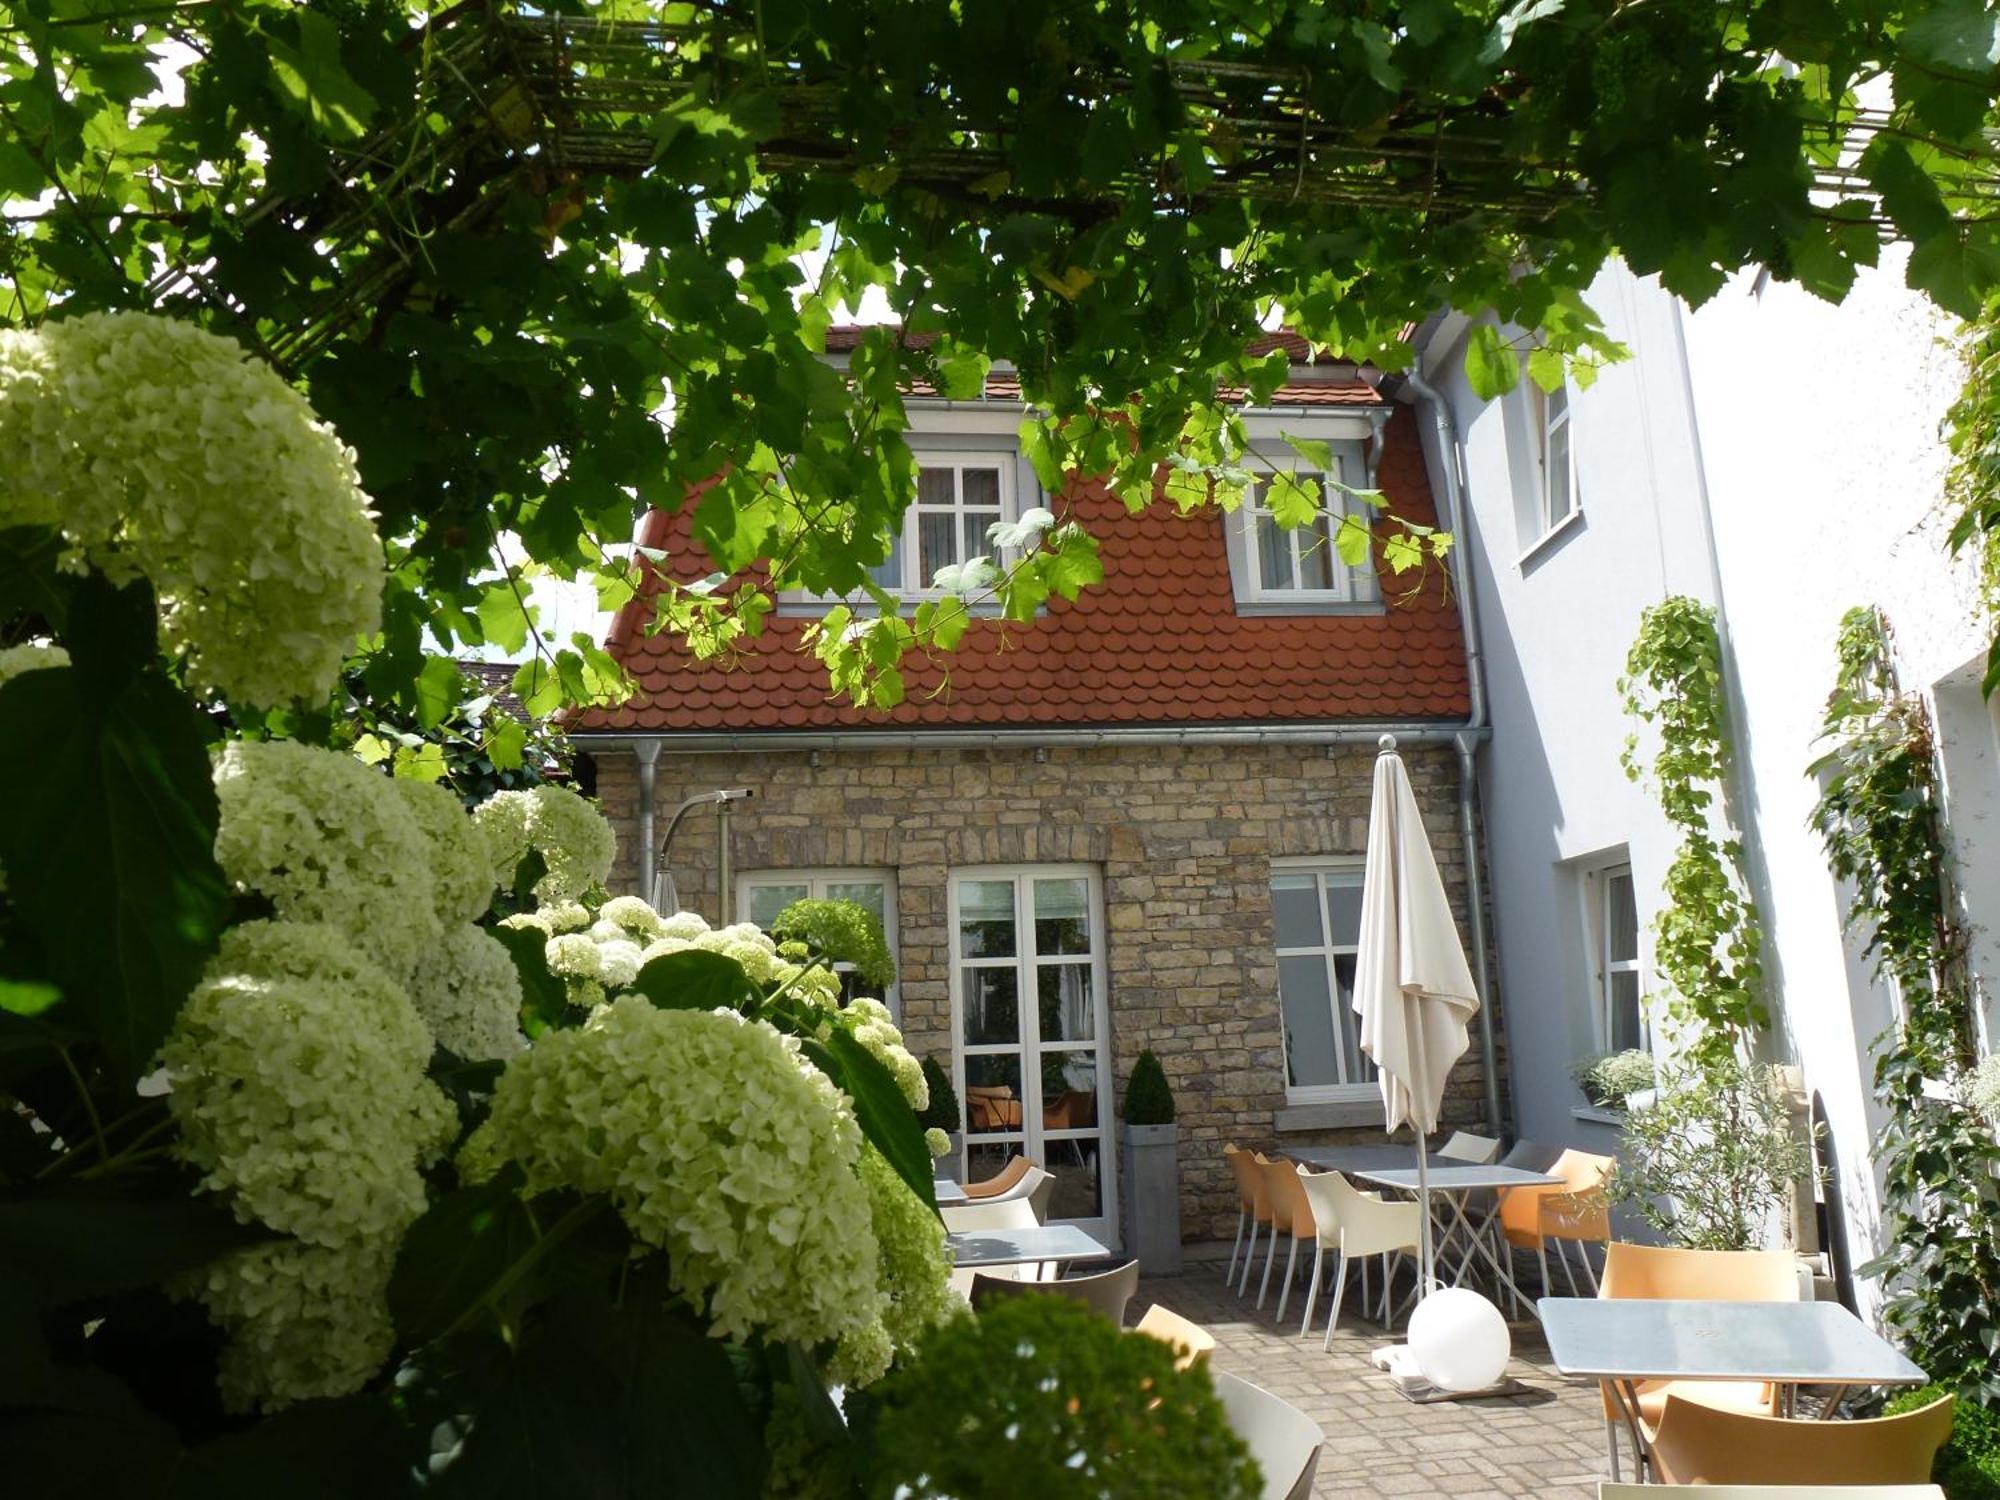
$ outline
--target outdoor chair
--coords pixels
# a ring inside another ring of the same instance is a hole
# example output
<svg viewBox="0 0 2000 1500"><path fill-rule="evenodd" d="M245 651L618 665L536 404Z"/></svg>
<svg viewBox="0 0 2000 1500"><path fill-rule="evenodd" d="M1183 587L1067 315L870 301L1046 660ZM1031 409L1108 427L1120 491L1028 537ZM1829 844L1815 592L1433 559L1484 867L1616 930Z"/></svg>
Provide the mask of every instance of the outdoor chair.
<svg viewBox="0 0 2000 1500"><path fill-rule="evenodd" d="M1010 1157L1000 1172L993 1177L977 1182L968 1182L962 1186L968 1200L977 1201L1003 1197L1026 1175L1031 1165L1024 1156L1017 1155Z"/></svg>
<svg viewBox="0 0 2000 1500"><path fill-rule="evenodd" d="M1204 1328L1157 1302L1149 1308L1136 1325L1135 1332L1173 1345L1178 1352L1177 1367L1184 1369L1206 1361L1216 1344L1215 1337Z"/></svg>
<svg viewBox="0 0 2000 1500"><path fill-rule="evenodd" d="M1500 1152L1500 1143L1497 1139L1463 1131L1455 1131L1439 1150L1437 1155L1451 1161L1475 1165L1487 1165L1495 1162Z"/></svg>
<svg viewBox="0 0 2000 1500"><path fill-rule="evenodd" d="M989 1086L968 1085L965 1090L965 1101L970 1129L975 1132L1019 1131L1023 1123L1022 1104L1009 1085Z"/></svg>
<svg viewBox="0 0 2000 1500"><path fill-rule="evenodd" d="M1237 1435L1245 1441L1263 1476L1262 1500L1307 1500L1311 1493L1318 1459L1325 1442L1325 1432L1300 1410L1270 1392L1226 1372L1211 1371L1215 1390Z"/></svg>
<svg viewBox="0 0 2000 1500"><path fill-rule="evenodd" d="M1258 1230L1273 1225L1273 1213L1267 1184L1259 1166L1262 1156L1253 1152L1239 1151L1228 1157L1237 1174L1240 1194L1246 1195L1250 1214L1250 1236L1246 1247L1241 1276L1235 1287L1239 1298L1245 1294L1254 1259Z"/></svg>
<svg viewBox="0 0 2000 1500"><path fill-rule="evenodd" d="M1799 1300L1799 1284L1793 1255L1780 1251L1709 1251L1614 1242L1608 1244L1598 1295L1602 1298L1782 1302ZM1657 1426L1669 1396L1769 1417L1777 1412L1777 1389L1768 1383L1741 1381L1661 1381L1637 1382L1639 1415L1649 1432ZM1618 1433L1624 1413L1608 1390L1603 1395L1611 1473L1617 1479L1620 1471Z"/></svg>
<svg viewBox="0 0 2000 1500"><path fill-rule="evenodd" d="M1246 1228L1249 1230L1253 1255L1257 1223L1257 1208L1262 1188L1261 1175L1256 1171L1251 1153L1231 1143L1225 1143L1222 1149L1225 1162L1231 1169L1236 1185L1239 1204L1239 1216L1229 1264L1225 1276L1226 1286L1236 1283L1236 1270Z"/></svg>
<svg viewBox="0 0 2000 1500"><path fill-rule="evenodd" d="M1651 1447L1656 1478L1670 1484L1913 1485L1928 1481L1936 1454L1951 1434L1954 1399L1949 1396L1907 1413L1875 1419L1830 1421L1786 1419L1736 1411L1669 1396Z"/></svg>
<svg viewBox="0 0 2000 1500"><path fill-rule="evenodd" d="M1348 1267L1354 1259L1364 1257L1382 1255L1383 1306L1382 1313L1385 1328L1390 1322L1391 1254L1416 1252L1421 1242L1423 1208L1415 1202L1390 1202L1357 1189L1338 1171L1302 1176L1298 1181L1311 1209L1316 1228L1314 1254L1307 1305L1300 1336L1307 1336L1314 1314L1325 1253L1331 1248L1340 1258L1323 1349L1328 1349L1339 1318ZM1364 1280L1363 1303L1368 1301Z"/></svg>
<svg viewBox="0 0 2000 1500"><path fill-rule="evenodd" d="M1609 1204L1606 1184L1615 1165L1614 1158L1573 1150L1565 1150L1547 1170L1562 1180L1557 1184L1510 1188L1501 1193L1499 1215L1502 1232L1508 1245L1537 1252L1543 1296L1551 1293L1547 1249L1553 1239L1573 1295L1580 1295L1564 1246L1575 1241L1594 1293L1597 1282L1584 1243L1610 1243Z"/></svg>
<svg viewBox="0 0 2000 1500"><path fill-rule="evenodd" d="M1256 1306L1261 1311L1265 1301L1280 1234L1290 1234L1291 1241L1275 1319L1282 1324L1301 1242L1316 1240L1316 1230L1312 1209L1301 1188L1301 1175L1296 1164L1284 1157L1268 1158L1258 1155L1256 1165L1264 1180L1272 1214L1269 1248Z"/></svg>
<svg viewBox="0 0 2000 1500"><path fill-rule="evenodd" d="M1033 1228L1041 1224L1031 1204L1024 1196L1005 1200L945 1206L939 1210L946 1232L954 1234L978 1233L983 1231ZM1041 1281L1050 1269L1042 1262L1027 1262L1015 1265L987 1268L976 1272L970 1269L953 1271L951 1286L969 1301L976 1275L1024 1281Z"/></svg>
<svg viewBox="0 0 2000 1500"><path fill-rule="evenodd" d="M981 1310L998 1300L1024 1295L1043 1294L1062 1296L1081 1303L1103 1314L1122 1328L1126 1309L1137 1288L1139 1271L1137 1259L1110 1271L1044 1281L1030 1281L992 1276L984 1272L975 1272L970 1299L975 1310Z"/></svg>

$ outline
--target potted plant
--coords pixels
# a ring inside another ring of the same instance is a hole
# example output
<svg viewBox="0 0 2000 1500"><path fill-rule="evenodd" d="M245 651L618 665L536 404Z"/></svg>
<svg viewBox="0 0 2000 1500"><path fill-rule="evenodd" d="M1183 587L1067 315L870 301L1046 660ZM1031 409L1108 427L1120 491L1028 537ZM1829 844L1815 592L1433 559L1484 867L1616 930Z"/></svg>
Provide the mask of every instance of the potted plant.
<svg viewBox="0 0 2000 1500"><path fill-rule="evenodd" d="M1571 1074L1593 1107L1623 1111L1630 1096L1648 1093L1656 1087L1655 1064L1650 1054L1636 1048L1585 1058L1572 1068Z"/></svg>
<svg viewBox="0 0 2000 1500"><path fill-rule="evenodd" d="M949 1076L933 1056L926 1056L921 1066L928 1092L928 1105L919 1115L919 1122L926 1130L935 1129L945 1131L949 1141L949 1149L943 1159L955 1166L961 1162L963 1143L963 1121L960 1104Z"/></svg>
<svg viewBox="0 0 2000 1500"><path fill-rule="evenodd" d="M1158 1058L1150 1049L1141 1052L1128 1081L1122 1113L1123 1192L1128 1246L1145 1274L1179 1274L1182 1265L1176 1112L1172 1094Z"/></svg>

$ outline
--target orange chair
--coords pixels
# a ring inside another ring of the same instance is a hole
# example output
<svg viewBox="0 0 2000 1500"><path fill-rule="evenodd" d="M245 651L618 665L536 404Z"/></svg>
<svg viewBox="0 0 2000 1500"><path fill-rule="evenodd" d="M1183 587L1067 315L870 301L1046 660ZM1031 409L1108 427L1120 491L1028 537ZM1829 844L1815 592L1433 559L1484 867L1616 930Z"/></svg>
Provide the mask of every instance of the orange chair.
<svg viewBox="0 0 2000 1500"><path fill-rule="evenodd" d="M1282 1324L1301 1242L1317 1245L1318 1233L1313 1211L1300 1184L1300 1175L1296 1164L1284 1157L1269 1159L1259 1155L1256 1164L1264 1180L1272 1213L1270 1246L1257 1304L1259 1311L1263 1307L1274 1262L1277 1239L1281 1234L1290 1233L1292 1241L1275 1317Z"/></svg>
<svg viewBox="0 0 2000 1500"><path fill-rule="evenodd" d="M1672 1396L1666 1401L1652 1448L1656 1477L1669 1484L1914 1485L1928 1482L1936 1454L1951 1434L1953 1407L1951 1396L1898 1416L1864 1420L1792 1420L1733 1411Z"/></svg>
<svg viewBox="0 0 2000 1500"><path fill-rule="evenodd" d="M1239 1202L1239 1215L1231 1257L1225 1276L1225 1284L1233 1284L1236 1279L1236 1270L1246 1227L1250 1227L1254 1239L1254 1209L1257 1195L1256 1188L1260 1180L1251 1168L1251 1155L1233 1143L1225 1143L1222 1148L1223 1156L1235 1179Z"/></svg>
<svg viewBox="0 0 2000 1500"><path fill-rule="evenodd" d="M1238 1150L1227 1157L1237 1174L1240 1194L1247 1198L1250 1218L1250 1234L1245 1249L1242 1272L1235 1288L1239 1298L1245 1294L1250 1273L1254 1263L1255 1246L1259 1227L1273 1225L1273 1213L1267 1184L1258 1165L1261 1158L1257 1153Z"/></svg>
<svg viewBox="0 0 2000 1500"><path fill-rule="evenodd" d="M1708 1251L1615 1242L1608 1244L1599 1292L1601 1298L1730 1301L1799 1301L1800 1285L1794 1256L1784 1251ZM1669 1397L1761 1416L1776 1416L1778 1388L1760 1381L1638 1381L1636 1388L1640 1420L1649 1433L1657 1427ZM1619 1475L1617 1432L1624 1412L1608 1389L1603 1393L1612 1478Z"/></svg>
<svg viewBox="0 0 2000 1500"><path fill-rule="evenodd" d="M1021 1129L1023 1120L1021 1101L1015 1096L1010 1086L983 1086L967 1085L965 1092L969 1127L972 1132L992 1132Z"/></svg>
<svg viewBox="0 0 2000 1500"><path fill-rule="evenodd" d="M967 1199L974 1201L998 1197L1017 1185L1027 1174L1031 1165L1023 1155L1012 1156L999 1173L992 1177L979 1182L968 1182L962 1186Z"/></svg>
<svg viewBox="0 0 2000 1500"><path fill-rule="evenodd" d="M1578 1290L1562 1245L1572 1241L1579 1243L1579 1254L1595 1291L1595 1275L1582 1245L1587 1242L1610 1243L1608 1180L1616 1164L1613 1158L1570 1149L1564 1151L1548 1171L1560 1179L1560 1183L1507 1189L1500 1198L1499 1217L1507 1244L1536 1251L1540 1265L1542 1294L1550 1294L1546 1243L1554 1240L1573 1294Z"/></svg>
<svg viewBox="0 0 2000 1500"><path fill-rule="evenodd" d="M1214 1336L1205 1329L1161 1304L1153 1304L1136 1324L1135 1332L1173 1345L1177 1352L1176 1367L1183 1369L1205 1362L1217 1344Z"/></svg>

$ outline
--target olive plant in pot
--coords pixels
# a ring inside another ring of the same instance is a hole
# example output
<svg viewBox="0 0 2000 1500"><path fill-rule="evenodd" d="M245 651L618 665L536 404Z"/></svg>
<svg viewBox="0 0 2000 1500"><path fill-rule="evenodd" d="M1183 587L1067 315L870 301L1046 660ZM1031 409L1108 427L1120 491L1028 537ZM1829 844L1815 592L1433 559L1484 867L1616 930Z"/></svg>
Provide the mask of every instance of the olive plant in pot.
<svg viewBox="0 0 2000 1500"><path fill-rule="evenodd" d="M1179 1274L1182 1266L1178 1166L1178 1130L1174 1099L1158 1057L1148 1048L1137 1059L1127 1085L1122 1113L1121 1142L1128 1247L1145 1274Z"/></svg>
<svg viewBox="0 0 2000 1500"><path fill-rule="evenodd" d="M928 1090L929 1105L918 1115L920 1124L927 1130L942 1130L948 1138L948 1149L941 1159L955 1168L961 1163L963 1142L963 1120L960 1103L949 1075L933 1056L926 1056L921 1066Z"/></svg>

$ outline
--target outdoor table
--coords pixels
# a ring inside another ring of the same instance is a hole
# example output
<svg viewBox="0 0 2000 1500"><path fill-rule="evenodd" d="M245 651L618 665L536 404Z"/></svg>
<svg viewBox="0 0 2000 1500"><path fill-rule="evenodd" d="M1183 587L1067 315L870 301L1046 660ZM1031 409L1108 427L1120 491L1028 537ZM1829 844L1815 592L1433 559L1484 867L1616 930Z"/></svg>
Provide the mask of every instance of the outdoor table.
<svg viewBox="0 0 2000 1500"><path fill-rule="evenodd" d="M1708 1301L1542 1297L1538 1307L1553 1367L1565 1375L1594 1378L1612 1394L1634 1438L1635 1450L1651 1462L1639 1413L1637 1384L1647 1380L1716 1380L1766 1382L1785 1388L1787 1408L1797 1385L1810 1384L1834 1388L1820 1411L1822 1419L1831 1416L1844 1392L1852 1386L1920 1386L1928 1380L1923 1371L1841 1305L1825 1302Z"/></svg>
<svg viewBox="0 0 2000 1500"><path fill-rule="evenodd" d="M979 1269L1029 1263L1058 1263L1111 1258L1113 1251L1073 1224L1059 1223L1014 1229L987 1229L948 1234L946 1243L958 1270Z"/></svg>
<svg viewBox="0 0 2000 1500"><path fill-rule="evenodd" d="M1451 1215L1444 1229L1446 1246L1455 1233L1462 1233L1468 1242L1457 1267L1461 1279L1475 1252L1481 1254L1517 1304L1529 1305L1512 1277L1508 1263L1488 1242L1488 1232L1496 1221L1499 1210L1498 1192L1511 1188L1558 1185L1564 1180L1551 1174L1498 1164L1468 1164L1449 1162L1427 1167L1428 1192L1443 1198ZM1365 1182L1417 1195L1420 1186L1415 1166L1351 1170L1349 1174ZM1472 1192L1491 1190L1495 1195L1479 1222L1474 1225L1466 1211Z"/></svg>
<svg viewBox="0 0 2000 1500"><path fill-rule="evenodd" d="M1298 1164L1320 1171L1335 1170L1351 1175L1377 1169L1414 1168L1416 1156L1413 1146L1381 1145L1285 1148L1282 1153ZM1432 1155L1427 1159L1432 1170L1465 1164L1457 1159Z"/></svg>
<svg viewBox="0 0 2000 1500"><path fill-rule="evenodd" d="M934 1177L934 1200L940 1207L967 1203L971 1200L963 1187L956 1180L945 1177Z"/></svg>

